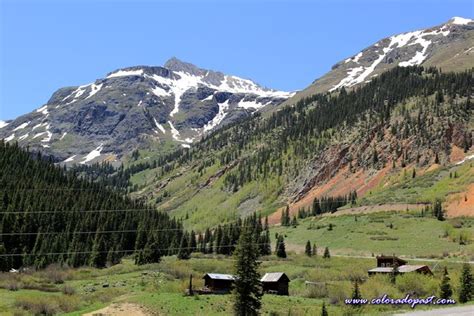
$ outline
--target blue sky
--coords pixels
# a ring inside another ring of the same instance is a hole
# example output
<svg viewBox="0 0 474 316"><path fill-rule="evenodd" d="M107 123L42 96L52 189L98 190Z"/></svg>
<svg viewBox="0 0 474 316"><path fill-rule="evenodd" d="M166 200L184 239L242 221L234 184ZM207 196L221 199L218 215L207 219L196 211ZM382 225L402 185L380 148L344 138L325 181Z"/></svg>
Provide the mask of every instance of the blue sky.
<svg viewBox="0 0 474 316"><path fill-rule="evenodd" d="M472 0L428 1L400 0L318 1L286 0L204 1L76 0L52 1L0 0L0 119L12 119L46 103L53 92L60 87L89 83L115 69L135 65L161 65L169 58L174 56L202 67L217 70L251 79L268 87L284 90L302 89L330 69L333 64L390 35L443 23L453 16L474 17L474 5Z"/></svg>

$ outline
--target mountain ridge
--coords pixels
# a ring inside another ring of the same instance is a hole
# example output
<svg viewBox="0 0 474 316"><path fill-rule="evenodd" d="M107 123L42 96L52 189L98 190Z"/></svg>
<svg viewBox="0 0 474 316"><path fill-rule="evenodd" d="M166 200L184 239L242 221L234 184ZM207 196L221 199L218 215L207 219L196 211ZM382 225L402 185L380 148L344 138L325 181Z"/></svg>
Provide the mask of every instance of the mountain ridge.
<svg viewBox="0 0 474 316"><path fill-rule="evenodd" d="M366 83L374 77L395 66L412 66L416 65L433 66L449 71L460 71L474 66L473 58L474 54L474 20L460 17L453 17L445 23L435 26L413 31L399 33L386 37L363 49L356 54L334 64L329 71L312 82L309 86L298 92L280 106L294 104L300 100L313 94L336 90L341 87L350 88Z"/></svg>
<svg viewBox="0 0 474 316"><path fill-rule="evenodd" d="M178 146L187 148L206 133L234 121L248 116L263 107L277 105L289 97L291 93L273 90L261 86L250 80L201 68L173 57L164 64L168 67L154 66L135 66L118 69L108 73L106 77L84 85L60 88L51 97L45 105L30 113L0 125L0 138L4 138L7 142L18 141L22 146L26 146L52 154L64 163L93 163L99 161L121 162L127 154L137 149L149 149L153 151L169 150Z"/></svg>

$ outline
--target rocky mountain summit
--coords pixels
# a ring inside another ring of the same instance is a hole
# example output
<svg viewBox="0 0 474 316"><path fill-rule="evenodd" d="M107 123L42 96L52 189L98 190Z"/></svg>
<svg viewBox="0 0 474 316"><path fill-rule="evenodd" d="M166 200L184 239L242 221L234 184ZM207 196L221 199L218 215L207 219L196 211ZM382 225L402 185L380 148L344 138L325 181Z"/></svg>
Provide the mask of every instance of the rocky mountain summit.
<svg viewBox="0 0 474 316"><path fill-rule="evenodd" d="M444 71L460 71L474 67L474 20L460 17L454 17L445 23L437 26L425 29L398 34L383 39L364 49L357 54L335 64L330 71L320 78L316 80L308 87L298 93L282 105L292 104L301 99L315 93L336 90L341 87L350 88L369 82L373 78L388 70L398 66L402 67L419 65L426 66L434 66L440 68Z"/></svg>
<svg viewBox="0 0 474 316"><path fill-rule="evenodd" d="M75 87L68 87L57 90L46 104L34 111L9 122L0 122L0 138L8 142L16 141L21 145L53 155L65 163L91 163L99 161L119 161L128 153L138 148L142 149L161 150L178 146L188 147L203 135L221 126L250 115L261 108L275 106L286 100L292 94L262 87L253 81L209 70L202 69L172 57L163 67L138 66L120 69L110 73L104 78L88 84Z"/></svg>

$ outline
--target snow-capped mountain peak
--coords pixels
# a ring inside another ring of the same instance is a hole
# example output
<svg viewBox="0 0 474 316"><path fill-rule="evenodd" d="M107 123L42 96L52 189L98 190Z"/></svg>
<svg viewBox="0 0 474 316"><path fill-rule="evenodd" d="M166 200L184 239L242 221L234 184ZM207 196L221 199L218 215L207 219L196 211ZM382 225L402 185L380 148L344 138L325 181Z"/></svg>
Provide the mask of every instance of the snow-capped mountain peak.
<svg viewBox="0 0 474 316"><path fill-rule="evenodd" d="M119 69L107 74L105 78L76 87L63 88L56 91L47 103L36 110L9 123L0 123L0 138L43 150L56 156L66 163L92 163L105 159L111 161L120 160L123 155L134 149L162 143L173 143L178 146L187 148L205 134L219 127L251 114L261 108L275 106L286 100L292 94L263 87L253 81L215 71L203 69L172 57L164 66L137 66ZM76 146L66 146L60 144L74 142Z"/></svg>
<svg viewBox="0 0 474 316"><path fill-rule="evenodd" d="M369 81L371 77L377 75L377 71L381 66L385 67L389 64L396 65L403 67L419 65L423 63L436 52L437 46L443 45L453 40L459 40L460 27L467 31L474 29L473 20L459 17L454 17L447 22L441 25L431 28L414 31L398 34L382 40L378 42L374 45L363 50L354 56L346 59L343 63L336 65L337 67L342 65L346 70L346 75L336 84L331 87L328 91L333 91L341 87L351 87L355 85Z"/></svg>

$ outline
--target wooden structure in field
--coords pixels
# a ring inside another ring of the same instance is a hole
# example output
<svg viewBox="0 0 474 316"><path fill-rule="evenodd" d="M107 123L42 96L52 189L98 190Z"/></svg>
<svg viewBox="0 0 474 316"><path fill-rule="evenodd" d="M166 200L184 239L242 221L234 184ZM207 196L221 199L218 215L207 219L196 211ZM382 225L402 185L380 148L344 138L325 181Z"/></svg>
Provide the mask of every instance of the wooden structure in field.
<svg viewBox="0 0 474 316"><path fill-rule="evenodd" d="M278 272L276 273L267 273L262 277L261 281L264 293L283 295L289 295L289 284L290 280L285 273Z"/></svg>
<svg viewBox="0 0 474 316"><path fill-rule="evenodd" d="M382 255L376 257L377 261L377 267L369 270L368 272L369 276L379 274L392 274L394 269L396 266L398 270L398 274L401 274L413 272L432 275L433 274L428 266L424 265L408 265L406 261L402 259L395 256L386 256Z"/></svg>
<svg viewBox="0 0 474 316"><path fill-rule="evenodd" d="M235 276L228 274L208 273L203 276L204 282L204 289L202 290L203 294L207 293L212 294L224 294L228 293L232 290L235 280Z"/></svg>

